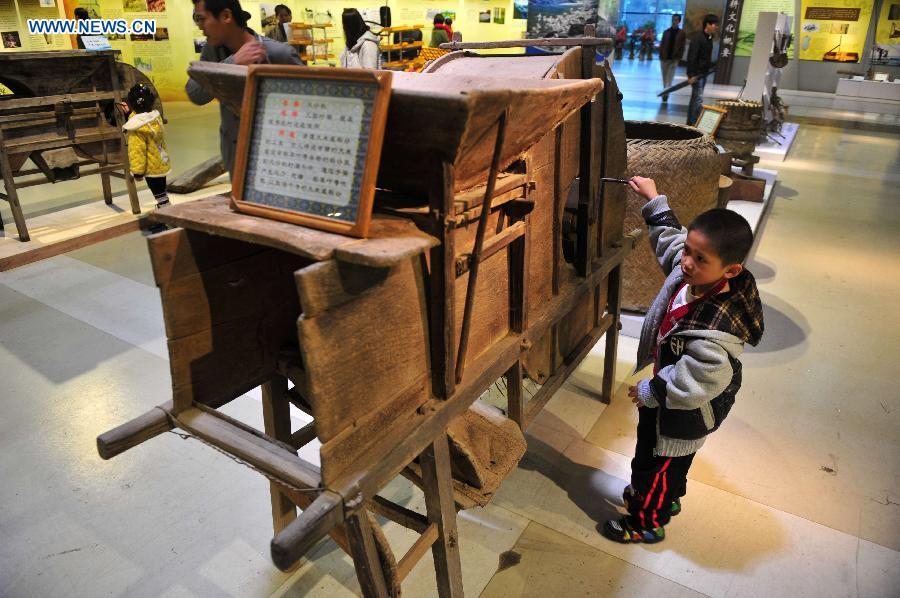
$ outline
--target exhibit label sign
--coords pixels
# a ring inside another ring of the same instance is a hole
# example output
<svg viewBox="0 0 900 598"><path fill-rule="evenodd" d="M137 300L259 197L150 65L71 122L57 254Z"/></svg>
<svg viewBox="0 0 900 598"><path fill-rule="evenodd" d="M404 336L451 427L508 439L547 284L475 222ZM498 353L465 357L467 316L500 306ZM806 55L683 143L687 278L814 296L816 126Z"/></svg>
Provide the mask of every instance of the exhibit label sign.
<svg viewBox="0 0 900 598"><path fill-rule="evenodd" d="M232 193L234 209L242 212L355 236L365 237L370 217L390 94L391 72L382 72L272 65L251 65L249 69L243 104Z"/></svg>
<svg viewBox="0 0 900 598"><path fill-rule="evenodd" d="M800 59L805 60L857 63L862 60L874 3L870 0L802 0L801 6L799 52Z"/></svg>

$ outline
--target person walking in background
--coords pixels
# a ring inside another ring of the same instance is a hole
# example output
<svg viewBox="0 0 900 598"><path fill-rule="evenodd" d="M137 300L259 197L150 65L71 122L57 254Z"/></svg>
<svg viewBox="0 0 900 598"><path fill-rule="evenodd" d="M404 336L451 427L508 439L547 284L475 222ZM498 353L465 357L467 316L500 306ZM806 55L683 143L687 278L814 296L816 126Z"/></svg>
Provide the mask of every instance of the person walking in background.
<svg viewBox="0 0 900 598"><path fill-rule="evenodd" d="M648 24L643 31L641 38L640 60L652 60L652 56L654 50L655 32L651 24Z"/></svg>
<svg viewBox="0 0 900 598"><path fill-rule="evenodd" d="M445 16L444 24L444 28L447 33L449 39L452 41L454 32L453 33L452 24L453 22L451 18Z"/></svg>
<svg viewBox="0 0 900 598"><path fill-rule="evenodd" d="M90 18L88 11L82 7L78 7L74 9L73 14L75 20L89 20ZM85 49L84 43L80 35L77 35L77 49ZM6 46L9 47L17 47L15 46Z"/></svg>
<svg viewBox="0 0 900 598"><path fill-rule="evenodd" d="M379 42L379 37L372 32L357 9L345 9L342 14L342 21L346 46L340 57L340 63L343 68L372 69L377 69L380 55Z"/></svg>
<svg viewBox="0 0 900 598"><path fill-rule="evenodd" d="M673 13L670 28L664 31L661 42L659 52L661 67L663 86L663 90L671 86L673 81L675 72L678 62L683 56L685 44L685 32L680 28L681 20L681 15ZM662 102L667 102L668 98L668 94L662 95Z"/></svg>
<svg viewBox="0 0 900 598"><path fill-rule="evenodd" d="M261 63L303 65L296 51L291 46L256 34L247 24L251 15L242 9L239 0L194 0L193 20L206 36L207 42L200 53L200 60L241 65ZM239 127L239 116L220 103L220 152L229 175L233 174L234 163ZM214 96L193 79L189 78L185 88L188 97L194 104L205 105L213 100Z"/></svg>
<svg viewBox="0 0 900 598"><path fill-rule="evenodd" d="M434 27L432 31L431 39L429 43L429 47L436 48L440 46L441 44L450 42L450 37L447 33L444 23L444 18L442 14L438 13L434 17L433 23Z"/></svg>
<svg viewBox="0 0 900 598"><path fill-rule="evenodd" d="M688 111L687 124L692 127L699 117L702 110L703 100L703 93L706 82L706 76L712 67L712 51L713 47L712 38L717 31L719 20L715 14L707 14L702 20L702 30L695 33L691 36L687 60L687 74L692 90Z"/></svg>
<svg viewBox="0 0 900 598"><path fill-rule="evenodd" d="M266 37L273 39L280 42L286 43L288 40L287 32L285 30L285 24L292 23L292 12L290 8L283 4L279 4L274 7L275 17L275 23L268 28L265 33Z"/></svg>

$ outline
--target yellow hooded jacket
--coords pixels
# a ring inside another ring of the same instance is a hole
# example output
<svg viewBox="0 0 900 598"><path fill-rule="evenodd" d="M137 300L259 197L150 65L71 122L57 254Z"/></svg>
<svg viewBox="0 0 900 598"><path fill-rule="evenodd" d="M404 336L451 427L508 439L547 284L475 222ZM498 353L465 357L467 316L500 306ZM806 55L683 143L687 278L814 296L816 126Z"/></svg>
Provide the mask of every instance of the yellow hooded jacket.
<svg viewBox="0 0 900 598"><path fill-rule="evenodd" d="M128 153L131 171L136 176L162 177L167 175L171 172L169 156L166 146L162 120L157 109L144 113L133 113L123 127L127 135Z"/></svg>

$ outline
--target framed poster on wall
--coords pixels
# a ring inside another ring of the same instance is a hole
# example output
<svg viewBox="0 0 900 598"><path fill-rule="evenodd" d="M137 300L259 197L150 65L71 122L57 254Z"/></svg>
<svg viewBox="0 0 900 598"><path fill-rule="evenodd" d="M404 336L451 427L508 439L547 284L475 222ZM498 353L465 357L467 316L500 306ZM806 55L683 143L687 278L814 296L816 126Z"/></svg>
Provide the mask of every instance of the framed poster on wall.
<svg viewBox="0 0 900 598"><path fill-rule="evenodd" d="M232 208L241 212L363 238L369 226L391 87L391 72L273 65L250 65L244 94L232 192Z"/></svg>
<svg viewBox="0 0 900 598"><path fill-rule="evenodd" d="M801 0L799 54L800 60L859 63L863 56L874 4L871 0Z"/></svg>

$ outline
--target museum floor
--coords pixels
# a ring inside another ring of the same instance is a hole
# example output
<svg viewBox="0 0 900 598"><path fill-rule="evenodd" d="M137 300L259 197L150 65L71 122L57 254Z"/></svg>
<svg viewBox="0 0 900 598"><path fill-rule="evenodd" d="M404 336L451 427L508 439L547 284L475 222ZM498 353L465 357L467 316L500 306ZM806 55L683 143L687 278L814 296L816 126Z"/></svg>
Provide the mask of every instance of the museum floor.
<svg viewBox="0 0 900 598"><path fill-rule="evenodd" d="M463 574L467 596L900 596L900 395L895 378L900 347L900 137L894 134L803 125L786 162L765 165L779 171L779 181L750 266L758 280L766 312L766 334L760 346L744 354L744 387L728 423L707 443L694 462L683 512L667 529L667 541L651 547L616 545L602 538L594 527L612 514L627 480L636 414L626 395L636 342L623 336L618 357L618 389L610 407L596 400L603 354L596 348L528 430L529 452L487 508L459 514ZM288 575L275 569L268 556L271 527L268 485L261 476L196 442L167 433L109 462L100 461L93 442L97 434L140 414L171 396L160 300L152 279L144 239L136 233L0 274L0 367L3 389L0 448L0 597L98 596L351 596L359 592L350 560L331 542L320 543L298 569ZM216 109L172 104L169 113L170 147L178 172L216 153ZM100 197L96 178L26 190L26 215ZM403 586L406 596L434 596L431 560L422 560ZM230 405L226 413L262 427L259 397L251 396ZM403 480L391 484L388 497L422 511L421 494ZM390 522L383 527L396 552L402 553L415 537ZM647 99L632 107L625 84L627 117L656 118ZM683 119L685 98L676 97L667 110L673 121ZM658 62L642 71L656 84ZM642 76L635 66L628 85L638 85Z"/></svg>

